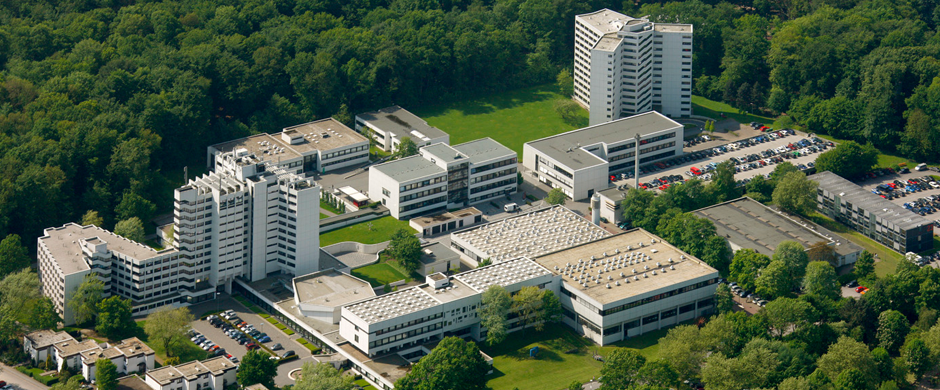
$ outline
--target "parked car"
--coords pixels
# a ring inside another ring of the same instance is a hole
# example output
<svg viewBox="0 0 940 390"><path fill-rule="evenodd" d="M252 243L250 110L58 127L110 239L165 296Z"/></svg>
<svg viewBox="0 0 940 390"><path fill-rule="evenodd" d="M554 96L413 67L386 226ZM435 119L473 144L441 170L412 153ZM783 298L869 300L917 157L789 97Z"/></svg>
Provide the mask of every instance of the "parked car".
<svg viewBox="0 0 940 390"><path fill-rule="evenodd" d="M260 348L257 345L253 343L248 343L244 345L247 350L252 350Z"/></svg>
<svg viewBox="0 0 940 390"><path fill-rule="evenodd" d="M285 352L281 355L282 360L283 359L296 354L295 353L293 350L289 350Z"/></svg>
<svg viewBox="0 0 940 390"><path fill-rule="evenodd" d="M273 350L279 350L283 348L283 347L280 343L276 343L271 346L272 351Z"/></svg>
<svg viewBox="0 0 940 390"><path fill-rule="evenodd" d="M265 335L265 336L260 337L257 339L259 342L266 343L271 341L270 337Z"/></svg>

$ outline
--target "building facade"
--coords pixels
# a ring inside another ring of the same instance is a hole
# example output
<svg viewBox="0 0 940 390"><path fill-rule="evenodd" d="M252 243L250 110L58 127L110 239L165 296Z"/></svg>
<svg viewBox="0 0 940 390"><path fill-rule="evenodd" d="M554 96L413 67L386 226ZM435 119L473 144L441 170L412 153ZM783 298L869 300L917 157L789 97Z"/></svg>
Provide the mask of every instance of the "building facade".
<svg viewBox="0 0 940 390"><path fill-rule="evenodd" d="M233 363L224 356L220 356L202 361L195 361L172 366L166 366L147 372L144 381L152 390L222 390L231 385L236 384L237 364Z"/></svg>
<svg viewBox="0 0 940 390"><path fill-rule="evenodd" d="M419 147L426 146L437 143L449 144L449 135L438 128L430 126L426 121L399 106L391 106L373 112L369 112L357 115L355 119L355 130L366 136L371 136L375 141L377 146L388 153L396 149L402 138L408 137Z"/></svg>
<svg viewBox="0 0 940 390"><path fill-rule="evenodd" d="M933 226L932 222L866 190L859 186L827 170L808 177L819 184L816 195L817 209L823 214L904 255L909 252L917 253L933 249Z"/></svg>
<svg viewBox="0 0 940 390"><path fill-rule="evenodd" d="M658 111L672 118L692 116L691 100L692 78L692 49L693 27L689 24L654 23L645 18L633 18L605 8L592 13L575 16L574 69L574 99L589 109L589 123L593 125L649 111Z"/></svg>
<svg viewBox="0 0 940 390"><path fill-rule="evenodd" d="M369 169L369 196L373 201L380 202L387 207L395 218L402 219L464 207L496 197L509 195L517 191L517 154L489 137L453 146L440 143L420 148L418 155L396 160L373 166Z"/></svg>
<svg viewBox="0 0 940 390"><path fill-rule="evenodd" d="M429 275L425 284L349 304L343 307L339 331L341 336L359 350L371 357L395 353L408 360L421 355L422 346L448 336L469 337L476 340L485 340L487 330L481 327L477 312L483 292L493 285L498 285L513 293L528 285L551 291L557 295L562 306L562 322L600 345L605 345L714 312L713 298L719 276L718 271L647 232L636 229L532 258L521 257L457 274L449 278L441 274ZM510 315L508 325L510 333L523 327L516 316Z"/></svg>
<svg viewBox="0 0 940 390"><path fill-rule="evenodd" d="M684 131L683 126L657 112L652 111L528 142L523 145L523 166L538 180L554 188L559 188L569 197L575 200L590 198L593 193L609 188L609 176L635 169L638 162L641 166L682 154Z"/></svg>
<svg viewBox="0 0 940 390"><path fill-rule="evenodd" d="M320 186L304 175L302 166L289 163L286 167L250 152L246 147L213 155L214 171L191 180L174 191L174 222L171 248L158 251L94 226L81 226L71 223L58 228L46 229L43 236L38 238L39 271L44 294L50 297L67 325L74 323L74 317L67 305L72 295L86 276L93 275L104 283L105 296L116 295L132 301L134 315L141 315L165 305L187 305L213 299L218 291L230 291L232 281L237 277L258 280L275 273L301 275L319 270L319 206Z"/></svg>

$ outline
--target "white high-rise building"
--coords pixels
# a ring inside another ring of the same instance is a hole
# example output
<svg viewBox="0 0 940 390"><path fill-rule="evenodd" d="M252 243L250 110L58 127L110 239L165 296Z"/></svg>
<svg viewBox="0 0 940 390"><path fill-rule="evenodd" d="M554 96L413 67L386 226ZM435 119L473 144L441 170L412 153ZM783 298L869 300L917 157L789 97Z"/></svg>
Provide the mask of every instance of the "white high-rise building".
<svg viewBox="0 0 940 390"><path fill-rule="evenodd" d="M673 118L692 116L691 100L692 88L692 25L655 23L644 18L633 18L608 9L603 9L592 13L575 16L574 89L574 99L589 109L589 124L593 125L649 111L657 111Z"/></svg>

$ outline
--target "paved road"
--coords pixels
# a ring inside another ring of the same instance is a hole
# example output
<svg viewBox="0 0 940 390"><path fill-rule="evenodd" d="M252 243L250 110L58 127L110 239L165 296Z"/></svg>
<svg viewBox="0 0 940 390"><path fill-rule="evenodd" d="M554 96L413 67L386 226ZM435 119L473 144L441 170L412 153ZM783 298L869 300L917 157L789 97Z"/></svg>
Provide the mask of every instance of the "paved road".
<svg viewBox="0 0 940 390"><path fill-rule="evenodd" d="M0 379L7 382L12 385L15 390L47 390L50 388L29 377L15 369L4 364L0 363Z"/></svg>

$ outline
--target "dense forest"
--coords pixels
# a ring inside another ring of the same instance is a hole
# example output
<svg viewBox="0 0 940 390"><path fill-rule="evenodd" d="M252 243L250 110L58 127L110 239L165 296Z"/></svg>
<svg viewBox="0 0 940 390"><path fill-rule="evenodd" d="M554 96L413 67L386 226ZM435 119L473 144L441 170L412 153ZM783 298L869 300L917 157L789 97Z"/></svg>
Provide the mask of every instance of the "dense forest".
<svg viewBox="0 0 940 390"><path fill-rule="evenodd" d="M572 63L573 15L605 7L662 22L682 22L695 24L695 89L698 94L746 109L786 113L812 130L887 148L914 158L937 158L940 147L940 37L936 32L940 11L935 0L736 0L732 2L698 1L643 4L605 0L203 0L178 1L88 0L0 0L0 237L19 233L28 245L44 228L82 219L84 213L95 210L106 228L134 216L146 221L158 210L167 210L183 166L201 167L207 144L331 116L350 123L353 114L391 104L414 106L547 82Z"/></svg>

